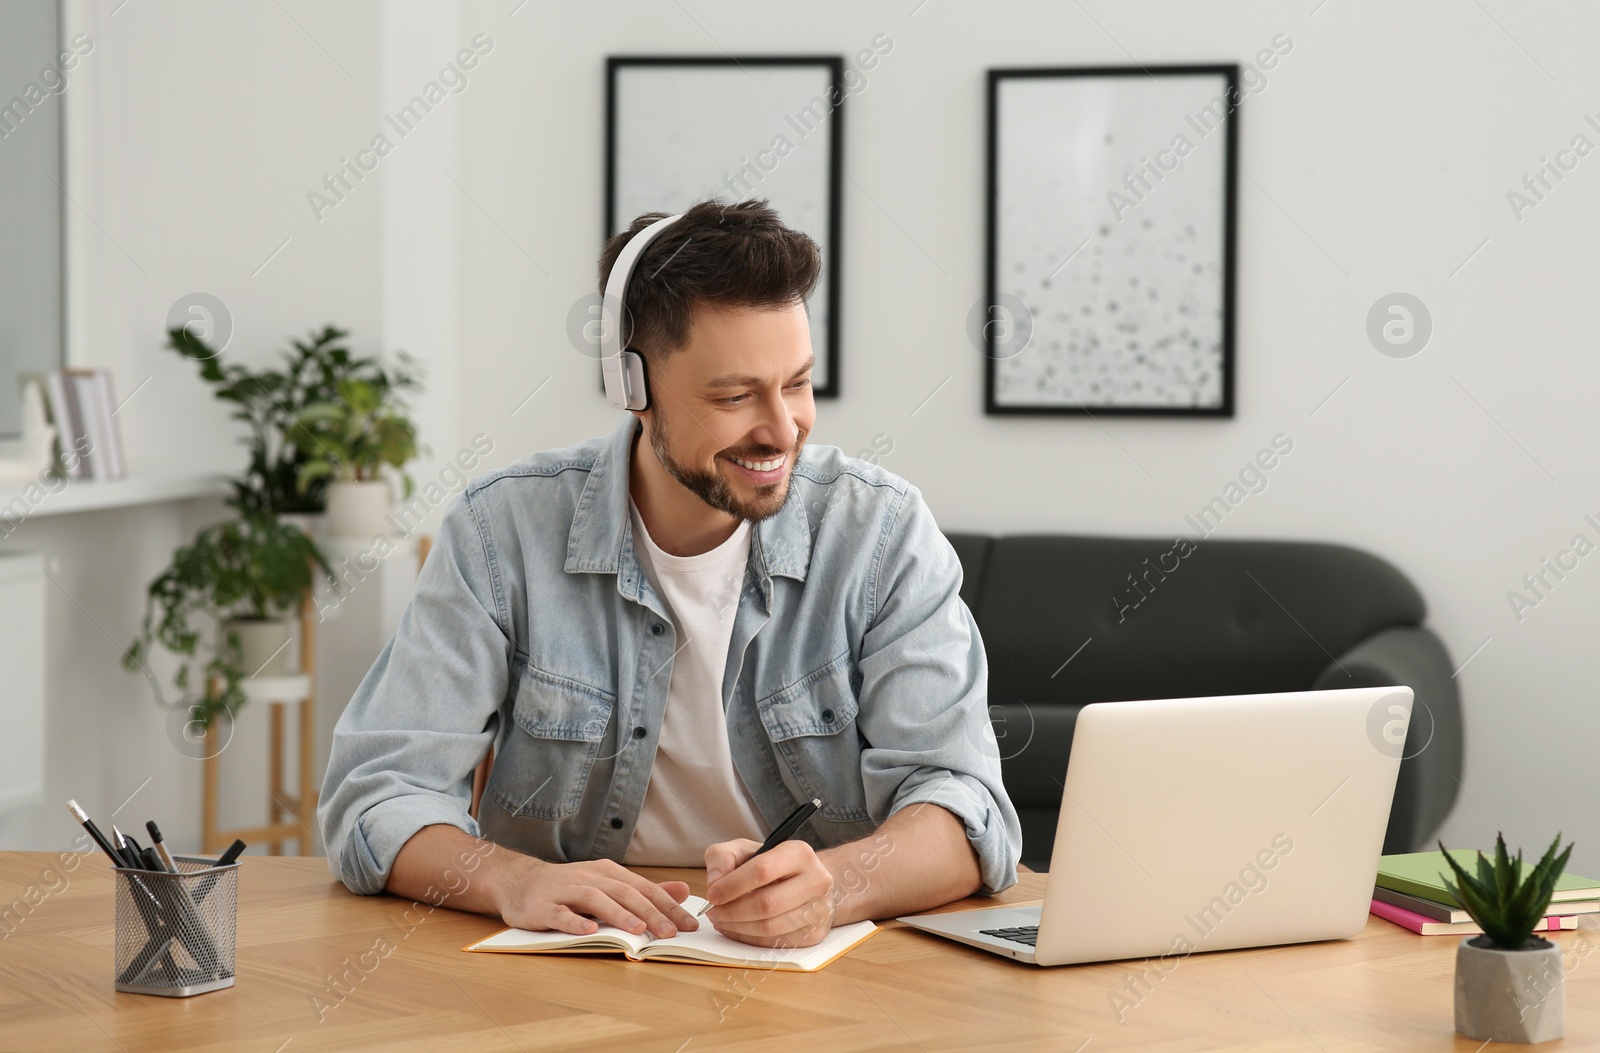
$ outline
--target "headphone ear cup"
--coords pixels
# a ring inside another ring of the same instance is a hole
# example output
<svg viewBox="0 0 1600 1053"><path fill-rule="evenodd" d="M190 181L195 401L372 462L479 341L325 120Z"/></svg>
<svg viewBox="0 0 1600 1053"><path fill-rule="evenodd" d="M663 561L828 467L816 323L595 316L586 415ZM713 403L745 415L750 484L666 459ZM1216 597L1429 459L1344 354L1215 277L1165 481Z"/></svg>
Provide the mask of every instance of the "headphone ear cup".
<svg viewBox="0 0 1600 1053"><path fill-rule="evenodd" d="M628 404L626 408L630 410L644 410L650 406L651 397L645 360L640 353L630 350L624 350L621 355L628 395Z"/></svg>

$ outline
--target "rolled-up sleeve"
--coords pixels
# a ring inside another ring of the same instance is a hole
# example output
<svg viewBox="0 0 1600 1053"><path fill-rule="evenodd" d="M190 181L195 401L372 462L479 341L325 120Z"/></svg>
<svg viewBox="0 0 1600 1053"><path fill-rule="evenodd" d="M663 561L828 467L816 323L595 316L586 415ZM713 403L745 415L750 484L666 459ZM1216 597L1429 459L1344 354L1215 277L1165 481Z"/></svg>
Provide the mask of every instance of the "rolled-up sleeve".
<svg viewBox="0 0 1600 1053"><path fill-rule="evenodd" d="M397 852L416 832L429 825L447 824L477 836L478 826L469 814L472 774L494 741L500 707L507 691L511 645L486 538L468 493L458 497L447 513L394 636L383 649L337 722L318 808L318 819L331 872L352 891L370 895L384 890Z"/></svg>
<svg viewBox="0 0 1600 1053"><path fill-rule="evenodd" d="M891 814L926 801L945 808L961 820L979 862L985 896L1014 885L1021 848L1020 821L1002 783L999 751L987 714L987 663L977 625L959 595L963 574L957 554L938 528L915 486L907 488L898 513L890 518L881 541L883 554L873 588L875 612L861 647L860 727L870 745L862 753L862 774L872 814Z"/></svg>

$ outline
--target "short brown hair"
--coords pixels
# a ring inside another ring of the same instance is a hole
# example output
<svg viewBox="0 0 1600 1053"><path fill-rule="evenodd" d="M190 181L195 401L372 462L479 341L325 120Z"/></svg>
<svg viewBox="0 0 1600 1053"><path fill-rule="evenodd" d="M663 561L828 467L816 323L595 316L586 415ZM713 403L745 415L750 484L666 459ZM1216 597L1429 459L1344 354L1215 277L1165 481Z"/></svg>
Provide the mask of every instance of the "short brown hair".
<svg viewBox="0 0 1600 1053"><path fill-rule="evenodd" d="M694 204L647 247L635 265L627 291L623 339L648 354L663 354L680 349L688 341L694 306L780 308L807 301L819 278L822 264L819 245L805 233L786 227L766 200L747 200L730 205L716 198ZM631 237L669 213L651 212L638 216L627 229L609 238L598 261L599 287L602 296L613 265Z"/></svg>

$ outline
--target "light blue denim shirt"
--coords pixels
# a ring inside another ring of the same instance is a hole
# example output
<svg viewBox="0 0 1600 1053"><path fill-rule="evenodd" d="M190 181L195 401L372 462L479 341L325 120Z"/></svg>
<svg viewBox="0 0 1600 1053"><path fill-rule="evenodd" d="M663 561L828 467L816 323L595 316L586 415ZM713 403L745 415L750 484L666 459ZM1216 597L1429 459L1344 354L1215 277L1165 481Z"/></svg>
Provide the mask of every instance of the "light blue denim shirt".
<svg viewBox="0 0 1600 1053"><path fill-rule="evenodd" d="M637 559L629 511L629 461L638 422L631 417L610 436L535 455L473 482L448 510L401 623L338 720L318 812L331 870L355 893L379 893L403 844L425 825L444 824L554 862L624 857L644 800L679 636ZM959 596L961 565L914 486L834 447L807 445L793 468L787 504L754 528L744 587L737 603L722 692L733 762L767 823L775 827L800 801L819 796L825 803L800 834L817 849L861 839L901 808L930 801L958 816L978 857L985 895L1014 885L1021 844L1020 820L1006 794L987 710L987 662L975 621ZM468 814L473 771L493 743L497 754L476 820Z"/></svg>

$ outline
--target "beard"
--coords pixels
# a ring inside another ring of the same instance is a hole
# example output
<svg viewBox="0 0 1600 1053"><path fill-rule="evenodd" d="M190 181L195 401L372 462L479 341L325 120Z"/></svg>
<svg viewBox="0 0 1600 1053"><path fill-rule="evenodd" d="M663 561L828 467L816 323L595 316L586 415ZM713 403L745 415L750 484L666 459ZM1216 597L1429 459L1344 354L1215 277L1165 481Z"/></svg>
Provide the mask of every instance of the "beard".
<svg viewBox="0 0 1600 1053"><path fill-rule="evenodd" d="M753 499L741 499L734 491L727 478L719 472L695 469L684 465L672 455L669 431L660 407L656 407L649 431L651 447L658 461L671 477L714 509L753 523L763 521L778 513L789 499L793 469L808 433L800 430L794 448L789 451L765 450L759 453L739 453L746 460L762 460L786 455L786 474L781 482L756 486Z"/></svg>

